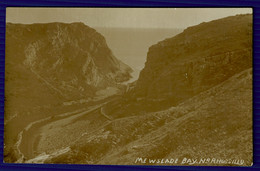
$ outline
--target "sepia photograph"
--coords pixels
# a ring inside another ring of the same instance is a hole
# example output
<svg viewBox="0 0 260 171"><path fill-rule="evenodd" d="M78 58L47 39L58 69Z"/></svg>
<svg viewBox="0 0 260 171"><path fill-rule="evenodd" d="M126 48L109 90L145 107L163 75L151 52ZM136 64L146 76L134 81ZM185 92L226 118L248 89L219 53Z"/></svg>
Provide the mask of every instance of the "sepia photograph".
<svg viewBox="0 0 260 171"><path fill-rule="evenodd" d="M253 166L253 42L253 8L247 8L95 8L7 7L6 12L6 23L4 129L4 163L74 164L97 165L140 165L173 166Z"/></svg>

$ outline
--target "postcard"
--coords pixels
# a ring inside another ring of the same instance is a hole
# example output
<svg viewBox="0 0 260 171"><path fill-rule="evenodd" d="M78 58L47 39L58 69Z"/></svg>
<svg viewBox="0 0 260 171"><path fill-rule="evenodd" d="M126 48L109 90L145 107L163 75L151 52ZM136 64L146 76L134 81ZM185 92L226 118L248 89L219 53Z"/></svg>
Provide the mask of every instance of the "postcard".
<svg viewBox="0 0 260 171"><path fill-rule="evenodd" d="M5 96L4 131L4 163L74 164L125 165L196 166L251 166L253 162L253 123L252 72L253 50L252 41L253 13L252 8L68 8L8 7L6 14Z"/></svg>

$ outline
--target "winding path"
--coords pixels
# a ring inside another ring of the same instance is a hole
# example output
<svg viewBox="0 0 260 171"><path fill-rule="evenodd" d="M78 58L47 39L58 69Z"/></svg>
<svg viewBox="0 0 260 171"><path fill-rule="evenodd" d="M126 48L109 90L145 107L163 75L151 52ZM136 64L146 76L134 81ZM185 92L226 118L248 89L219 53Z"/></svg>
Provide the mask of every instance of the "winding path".
<svg viewBox="0 0 260 171"><path fill-rule="evenodd" d="M36 157L34 153L35 143L37 140L37 135L40 132L34 131L50 123L63 120L69 124L71 122L75 119L85 115L90 114L97 110L101 110L98 112L108 120L105 124L105 125L109 124L112 120L112 118L108 116L105 112L104 107L108 102L113 101L111 100L104 103L97 105L91 107L91 108L87 109L85 108L81 109L71 112L64 113L53 117L49 117L35 121L29 124L19 133L17 143L16 141L15 147L20 157L16 162L17 163L22 163L26 162L26 160ZM83 134L80 136L83 136L84 132Z"/></svg>

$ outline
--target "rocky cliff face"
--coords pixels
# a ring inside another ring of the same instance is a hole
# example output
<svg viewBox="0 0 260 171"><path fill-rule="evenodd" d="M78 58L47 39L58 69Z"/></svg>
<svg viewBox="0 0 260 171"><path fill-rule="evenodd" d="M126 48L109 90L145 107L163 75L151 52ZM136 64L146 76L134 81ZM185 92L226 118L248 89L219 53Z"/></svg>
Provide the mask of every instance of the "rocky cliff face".
<svg viewBox="0 0 260 171"><path fill-rule="evenodd" d="M83 100L87 101L97 100L98 91L105 91L107 87L114 87L117 91L120 86L118 83L128 80L130 77L131 68L115 58L113 54L107 45L104 37L93 29L81 23L66 24L62 23L35 24L27 25L6 23L6 43L5 76L5 157L5 161L9 161L13 162L17 160L16 156L15 145L22 130L29 124L35 121L62 113L80 109L87 106L89 104L79 104L65 106L62 104L74 104L72 102L77 102ZM70 103L62 103L68 101Z"/></svg>
<svg viewBox="0 0 260 171"><path fill-rule="evenodd" d="M146 99L154 101L159 101L168 100L171 104L178 104L178 103L212 87L224 81L235 74L252 67L252 15L236 15L238 16L224 18L206 23L202 23L196 26L190 27L186 29L180 34L172 38L167 39L156 44L149 48L149 51L147 55L147 61L144 68L141 72L134 91L135 95L140 99Z"/></svg>
<svg viewBox="0 0 260 171"><path fill-rule="evenodd" d="M19 79L18 74L25 78L23 78L20 83L31 81L31 84L36 84L37 81L33 81L34 77L42 83L50 90L51 94L55 94L62 98L71 99L89 97L94 95L96 90L110 86L129 79L131 70L127 65L116 59L107 45L104 37L93 29L81 23L66 24L62 23L36 24L29 25L13 24L8 23L6 27L6 76L7 82L12 80L12 78ZM42 94L39 92L38 97ZM20 88L18 84L16 88Z"/></svg>

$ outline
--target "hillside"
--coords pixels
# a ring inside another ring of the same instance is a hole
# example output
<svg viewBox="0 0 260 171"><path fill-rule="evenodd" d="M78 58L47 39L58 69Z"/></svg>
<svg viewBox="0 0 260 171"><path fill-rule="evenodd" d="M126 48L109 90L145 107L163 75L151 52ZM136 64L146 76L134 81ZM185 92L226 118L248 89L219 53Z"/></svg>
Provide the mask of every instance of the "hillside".
<svg viewBox="0 0 260 171"><path fill-rule="evenodd" d="M177 104L224 81L233 75L251 67L252 67L252 15L238 15L233 17L229 17L201 24L187 28L180 34L172 38L167 39L156 44L150 47L147 56L145 67L141 72L134 91L135 96L139 98L144 98L150 101L168 101L172 105Z"/></svg>
<svg viewBox="0 0 260 171"><path fill-rule="evenodd" d="M104 37L94 29L87 26L82 23L73 23L69 24L61 23L33 24L29 25L6 23L6 48L5 71L5 142L6 148L14 146L12 145L17 139L17 135L21 129L31 122L48 116L58 114L65 111L68 112L80 106L63 106L64 102L77 101L83 100L90 101L105 98L106 91L111 94L117 93L120 89L120 83L129 80L132 69L115 57L107 45ZM95 98L99 95L101 98Z"/></svg>
<svg viewBox="0 0 260 171"><path fill-rule="evenodd" d="M6 87L5 91L6 101L6 109L8 113L13 113L22 112L22 108L48 105L53 104L67 100L71 100L94 97L97 90L101 90L109 86L115 86L119 83L129 79L131 70L128 66L115 58L107 45L104 37L93 29L81 23L66 24L62 23L37 24L27 25L6 23L6 30L6 75L5 79ZM10 107L14 111L8 111ZM10 118L10 114L4 118Z"/></svg>
<svg viewBox="0 0 260 171"><path fill-rule="evenodd" d="M182 33L172 38L167 39L151 47L147 55L147 61L136 83L129 86L125 95L119 100L113 101L104 107L105 112L111 119L94 131L87 131L73 144L69 146L67 151L59 155L50 155L47 159L40 161L47 163L85 163L90 164L157 165L227 165L232 166L239 165L248 166L252 165L253 146L252 141L252 15L238 15L200 24L189 28ZM178 163L163 163L161 159L178 159ZM191 159L189 163L180 163L185 159ZM140 162L139 158L147 159L145 163ZM158 163L148 162L158 158ZM35 159L30 162L40 162ZM198 159L192 164L192 159Z"/></svg>
<svg viewBox="0 0 260 171"><path fill-rule="evenodd" d="M135 83L129 84L126 92L120 101L115 102L107 107L107 112L116 117L123 117L137 115L142 115L147 112L151 112L163 110L172 106L175 106L184 101L196 95L213 87L226 80L235 74L252 67L252 15L237 15L201 24L187 28L181 33L171 38L166 39L150 47L147 56L147 60L144 68L141 72L138 79Z"/></svg>
<svg viewBox="0 0 260 171"><path fill-rule="evenodd" d="M129 72L131 72L131 68L115 58L107 45L104 37L93 29L81 23L64 24L64 23L35 24L29 25L14 24L8 23L6 27L6 57L7 73L6 78L18 80L20 75L29 75L23 70L28 70L36 77L41 78L38 80L45 82L45 85L52 91L58 95L68 99L92 96L96 92L93 90L103 88L109 85L113 85L118 82L122 82L130 78ZM12 70L16 71L17 75L8 75L12 74Z"/></svg>
<svg viewBox="0 0 260 171"><path fill-rule="evenodd" d="M241 165L252 165L252 159L252 69L247 69L216 86L193 97L177 106L158 112L153 112L140 116L127 117L114 120L109 124L94 132L88 131L78 140L74 144L70 146L70 150L64 154L49 158L44 161L48 163L111 164L124 164L122 165L144 164L140 162L135 163L137 158L147 158L147 165L153 165L153 163L148 163L148 159L177 159L180 161L176 165L181 165L181 162L184 158L201 160L199 159L214 159L229 160L237 162L241 160ZM215 163L212 161L203 163L195 163L192 165L238 165L233 163ZM167 163L162 163L162 165L174 165ZM183 165L189 165L189 163L184 163Z"/></svg>
<svg viewBox="0 0 260 171"><path fill-rule="evenodd" d="M168 110L156 113L150 114L150 117L157 117L157 119L150 119L143 124L136 132L145 132L145 134L140 133L143 137L133 141L118 151L107 155L100 163L114 164L115 163L132 164L138 157L154 159L163 159L179 158L180 161L184 158L193 159L204 159L208 158L212 159L235 160L244 160L243 165L251 165L253 152L252 142L252 69L248 69L234 76L221 84L190 99L179 105L175 108L171 108ZM222 165L218 163L202 163L202 165ZM114 126L111 132L121 132ZM224 163L224 165L236 165L231 163ZM125 129L124 133L129 135L131 131L127 132ZM158 123L164 123L158 128ZM201 165L198 162L193 165ZM167 120L163 118L168 117Z"/></svg>
<svg viewBox="0 0 260 171"><path fill-rule="evenodd" d="M252 77L253 73L252 64L252 15L236 15L186 28L182 33L151 46L147 54L147 60L138 80L126 86L125 94L104 99L102 102L85 105L83 109L71 112L61 113L45 120L39 120L23 129L22 138L16 147L23 155L17 155L15 161L25 163L59 163L82 164L141 165L200 165L251 166L253 159L252 128L253 124L252 119ZM24 66L34 64L25 62ZM31 65L32 70L38 69ZM175 163L169 163L172 159Z"/></svg>

